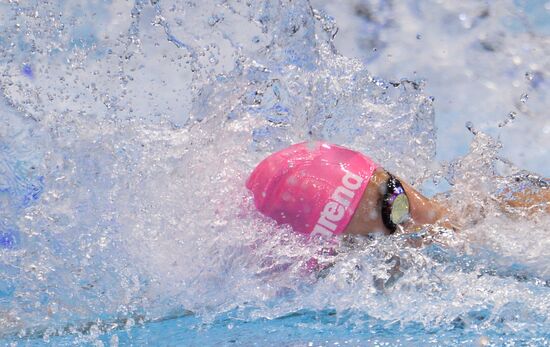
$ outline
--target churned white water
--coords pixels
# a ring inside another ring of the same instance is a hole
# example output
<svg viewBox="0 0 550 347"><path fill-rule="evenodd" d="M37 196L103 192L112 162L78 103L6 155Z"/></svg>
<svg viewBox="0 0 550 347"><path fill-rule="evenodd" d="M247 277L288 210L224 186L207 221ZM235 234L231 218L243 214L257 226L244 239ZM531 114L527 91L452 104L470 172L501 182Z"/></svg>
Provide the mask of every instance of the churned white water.
<svg viewBox="0 0 550 347"><path fill-rule="evenodd" d="M99 1L11 1L0 4L0 292L0 338L48 337L81 331L95 335L108 324L121 328L168 317L192 314L207 324L228 313L238 322L283 317L299 312L330 310L350 324L350 329L364 329L364 315L395 324L396 330L416 323L427 331L461 329L478 336L509 335L511 340L547 342L550 325L550 218L545 215L505 214L492 198L506 187L524 185L510 177L525 168L549 176L548 156L549 28L549 5L506 1L484 4L469 0L459 5L441 1L234 1L188 2L159 0ZM243 183L251 170L266 155L293 143L320 139L345 145L365 153L429 194L445 192L449 204L464 215L464 230L458 234L444 233L431 245L415 249L404 236L358 239L340 246L335 257L319 255L320 244L311 244L255 212ZM312 256L333 264L319 275L303 270ZM397 256L401 264L401 274L389 276Z"/></svg>

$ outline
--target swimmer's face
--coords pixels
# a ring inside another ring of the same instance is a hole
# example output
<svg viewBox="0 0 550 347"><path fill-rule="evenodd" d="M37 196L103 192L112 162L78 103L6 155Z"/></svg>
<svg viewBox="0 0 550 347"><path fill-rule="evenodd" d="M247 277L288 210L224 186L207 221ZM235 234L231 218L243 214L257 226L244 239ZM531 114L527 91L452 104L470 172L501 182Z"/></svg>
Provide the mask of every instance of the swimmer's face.
<svg viewBox="0 0 550 347"><path fill-rule="evenodd" d="M378 168L373 175L351 220L344 232L344 233L365 235L376 233L389 234L393 232L384 224L382 212L384 198L388 188L387 182L391 175L382 168ZM441 218L444 212L441 206L425 197L418 192L405 182L401 180L400 182L404 188L408 202L409 218L404 219L398 226L397 230L413 231L421 225L426 224L432 224Z"/></svg>

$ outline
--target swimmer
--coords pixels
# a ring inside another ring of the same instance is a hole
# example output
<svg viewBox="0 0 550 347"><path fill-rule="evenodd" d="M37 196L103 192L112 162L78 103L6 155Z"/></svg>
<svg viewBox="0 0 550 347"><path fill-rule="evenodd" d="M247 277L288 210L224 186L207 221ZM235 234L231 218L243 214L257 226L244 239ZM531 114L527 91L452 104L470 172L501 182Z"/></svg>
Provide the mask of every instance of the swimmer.
<svg viewBox="0 0 550 347"><path fill-rule="evenodd" d="M277 223L290 225L294 231L312 237L330 238L336 235L362 235L366 236L376 233L388 234L417 232L421 230L434 230L433 225L456 231L460 228L457 217L442 203L424 196L404 181L388 172L368 157L356 151L324 142L299 143L272 154L259 163L246 182L247 188L252 192L256 208L265 215L274 219ZM550 189L542 179L541 191L537 193L527 191L514 193L503 194L499 202L504 207L531 209L530 211L540 210L550 213Z"/></svg>

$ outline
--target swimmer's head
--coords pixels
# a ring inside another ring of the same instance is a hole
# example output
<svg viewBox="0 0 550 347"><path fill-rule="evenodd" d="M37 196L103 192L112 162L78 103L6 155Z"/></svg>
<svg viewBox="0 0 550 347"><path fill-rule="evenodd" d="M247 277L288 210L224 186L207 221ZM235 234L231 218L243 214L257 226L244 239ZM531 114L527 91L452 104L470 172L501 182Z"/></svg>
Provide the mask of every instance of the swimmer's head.
<svg viewBox="0 0 550 347"><path fill-rule="evenodd" d="M356 151L323 142L313 142L296 144L271 155L258 164L245 185L252 191L257 209L264 214L272 218L280 224L288 224L297 232L311 236L318 235L326 237L342 234L350 222L361 200L367 186L377 166L370 158Z"/></svg>
<svg viewBox="0 0 550 347"><path fill-rule="evenodd" d="M308 235L328 237L345 233L349 234L368 235L374 233L392 234L397 231L410 232L418 231L428 224L440 223L445 227L455 228L450 220L451 214L445 207L436 201L425 197L406 182L402 181L374 163L370 158L358 152L338 146L322 142L313 142L294 145L273 154L262 161L255 169L247 181L247 187L252 191L255 204L259 211L272 218L280 224L288 224L297 232Z"/></svg>

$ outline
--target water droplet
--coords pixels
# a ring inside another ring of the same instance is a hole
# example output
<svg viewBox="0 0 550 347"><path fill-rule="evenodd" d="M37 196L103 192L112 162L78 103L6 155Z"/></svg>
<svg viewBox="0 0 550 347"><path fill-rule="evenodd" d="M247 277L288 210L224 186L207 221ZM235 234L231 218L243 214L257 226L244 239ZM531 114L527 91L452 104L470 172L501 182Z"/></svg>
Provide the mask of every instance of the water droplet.
<svg viewBox="0 0 550 347"><path fill-rule="evenodd" d="M506 119L502 122L498 124L498 127L502 127L501 128L507 125L511 122L517 118L517 113L513 111L509 113Z"/></svg>
<svg viewBox="0 0 550 347"><path fill-rule="evenodd" d="M544 75L539 71L528 71L525 73L525 77L530 83L530 84L533 88L537 88L540 84L544 82Z"/></svg>
<svg viewBox="0 0 550 347"><path fill-rule="evenodd" d="M32 68L29 64L24 64L22 68L22 73L26 76L30 78L33 78L34 76Z"/></svg>
<svg viewBox="0 0 550 347"><path fill-rule="evenodd" d="M212 15L208 20L208 23L210 26L214 26L215 25L223 20L223 16L222 16L215 14L216 15Z"/></svg>
<svg viewBox="0 0 550 347"><path fill-rule="evenodd" d="M419 40L422 39L422 35L419 33L417 33L416 38L417 39Z"/></svg>
<svg viewBox="0 0 550 347"><path fill-rule="evenodd" d="M139 8L135 7L131 10L131 17L134 18L138 17L140 15L141 11Z"/></svg>
<svg viewBox="0 0 550 347"><path fill-rule="evenodd" d="M17 237L18 239L18 233L16 230L8 229L9 230L0 231L0 248L9 249L14 249L18 242Z"/></svg>
<svg viewBox="0 0 550 347"><path fill-rule="evenodd" d="M479 345L482 346L487 346L490 342L489 338L486 336L481 336L479 339Z"/></svg>
<svg viewBox="0 0 550 347"><path fill-rule="evenodd" d="M471 121L467 121L465 125L466 127L471 133L476 134L475 127L474 129L474 125Z"/></svg>
<svg viewBox="0 0 550 347"><path fill-rule="evenodd" d="M522 94L520 98L520 102L524 104L527 102L528 98L528 94L527 93L523 93L525 94Z"/></svg>

